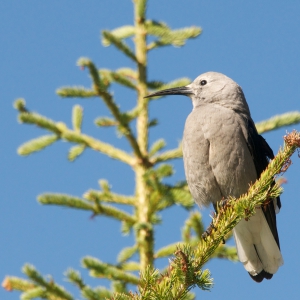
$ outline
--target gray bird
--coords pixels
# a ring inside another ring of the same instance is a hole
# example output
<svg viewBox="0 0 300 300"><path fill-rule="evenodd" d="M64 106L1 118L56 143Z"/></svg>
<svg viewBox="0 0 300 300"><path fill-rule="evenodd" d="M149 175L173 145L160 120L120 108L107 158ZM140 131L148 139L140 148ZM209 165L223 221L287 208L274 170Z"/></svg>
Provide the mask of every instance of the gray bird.
<svg viewBox="0 0 300 300"><path fill-rule="evenodd" d="M185 173L188 185L193 198L200 207L207 206L212 203L216 209L217 202L232 196L237 198L248 190L250 184L255 182L268 164L269 160L274 158L273 152L263 137L258 134L250 114L249 108L241 88L238 84L228 77L220 73L214 72L208 72L199 76L190 84L186 86L168 89L156 92L147 96L148 97L171 95L186 95L192 100L193 108L186 121L183 137L183 154ZM281 254L276 222L276 215L279 211L281 205L279 197L268 204L256 209L256 214L248 220L243 220L233 229L239 260L243 263L251 278L257 282L261 282L265 278L270 280L284 262Z"/></svg>

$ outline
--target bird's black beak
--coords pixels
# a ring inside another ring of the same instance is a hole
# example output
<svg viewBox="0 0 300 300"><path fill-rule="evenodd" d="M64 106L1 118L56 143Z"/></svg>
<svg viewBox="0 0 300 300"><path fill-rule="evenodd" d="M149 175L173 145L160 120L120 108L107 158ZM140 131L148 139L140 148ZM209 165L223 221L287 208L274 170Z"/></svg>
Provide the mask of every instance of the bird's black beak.
<svg viewBox="0 0 300 300"><path fill-rule="evenodd" d="M183 87L179 87L167 89L152 93L145 97L143 98L148 98L158 96L175 95L183 95L188 96L194 94L192 90L189 86L181 86Z"/></svg>

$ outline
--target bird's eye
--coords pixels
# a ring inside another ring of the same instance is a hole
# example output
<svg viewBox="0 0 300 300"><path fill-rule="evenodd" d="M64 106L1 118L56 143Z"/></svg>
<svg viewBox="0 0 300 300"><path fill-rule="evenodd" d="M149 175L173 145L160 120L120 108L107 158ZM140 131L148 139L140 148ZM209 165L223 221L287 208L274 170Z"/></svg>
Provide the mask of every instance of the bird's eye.
<svg viewBox="0 0 300 300"><path fill-rule="evenodd" d="M205 80L203 80L199 83L203 86L207 84L207 81Z"/></svg>

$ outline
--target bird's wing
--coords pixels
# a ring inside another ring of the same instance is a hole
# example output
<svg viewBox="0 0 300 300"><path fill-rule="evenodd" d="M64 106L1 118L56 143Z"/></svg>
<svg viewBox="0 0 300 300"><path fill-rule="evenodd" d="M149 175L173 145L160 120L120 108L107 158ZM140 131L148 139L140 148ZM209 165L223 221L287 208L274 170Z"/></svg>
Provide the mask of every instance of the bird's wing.
<svg viewBox="0 0 300 300"><path fill-rule="evenodd" d="M269 159L273 159L274 155L272 150L264 138L260 135L258 133L252 119L246 118L247 136L246 138L248 147L253 159L258 177L260 177L260 174L265 170L269 163ZM276 211L276 205L279 210L281 206L280 198L278 197L275 199L270 199L270 202L262 206L263 211L268 224L270 228L276 242L280 249L279 239L277 230L276 219Z"/></svg>

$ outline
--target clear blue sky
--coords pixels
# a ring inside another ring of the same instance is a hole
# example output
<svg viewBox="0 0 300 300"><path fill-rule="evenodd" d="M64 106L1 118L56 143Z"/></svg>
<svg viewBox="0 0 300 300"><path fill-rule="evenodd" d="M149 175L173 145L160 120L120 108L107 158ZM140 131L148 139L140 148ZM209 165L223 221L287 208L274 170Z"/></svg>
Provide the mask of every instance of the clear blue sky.
<svg viewBox="0 0 300 300"><path fill-rule="evenodd" d="M40 206L35 200L37 195L46 192L60 192L80 196L90 188L97 188L98 179L107 178L117 193L133 194L133 173L129 168L100 154L89 150L73 164L66 160L69 144L60 142L37 154L24 158L16 154L17 147L24 142L46 133L34 127L18 124L12 104L17 97L25 97L29 109L70 124L72 106L78 103L84 106L85 117L83 131L127 150L129 145L114 136L114 130L102 130L94 127L93 120L98 116L108 115L107 111L99 99L61 99L54 94L57 88L66 85L78 85L91 86L87 72L79 70L75 63L80 56L88 56L100 67L115 69L133 64L114 49L102 47L99 38L101 29L112 29L119 26L132 23L132 4L130 0L74 1L1 0L0 6L1 65L0 69L1 157L0 267L0 278L9 275L23 276L20 270L26 261L33 264L44 274L52 274L57 282L66 286L79 298L77 291L63 280L63 272L69 267L79 269L88 283L93 286L107 283L89 277L86 271L80 267L80 259L88 254L113 264L121 247L133 245L133 237L121 237L119 223L105 218L90 219L90 213L55 207ZM201 26L204 32L198 39L189 41L184 48L167 47L151 53L149 57L149 78L167 81L186 76L193 79L205 71L218 71L230 76L242 86L255 121L259 121L280 113L300 109L300 78L299 74L300 66L300 1L255 1L149 0L148 17L166 22L175 28L193 25ZM240 263L215 260L208 264L216 284L211 292L195 291L199 299L261 299L299 299L300 290L299 277L299 224L300 195L299 172L300 160L294 155L292 166L286 175L287 181L282 199L283 208L278 218L278 224L282 250L285 263L271 281L256 284L249 277ZM151 132L151 142L161 137L166 138L169 148L175 147L181 138L185 119L192 107L188 98L176 96L153 102L150 116L159 118L161 124ZM169 209L163 214L164 224L157 227L156 249L180 239L180 227L188 213L179 209ZM114 93L122 109L134 107L135 95L123 88L116 88ZM300 129L299 125L264 134L275 153L279 148L286 130ZM182 160L175 162L176 172L171 182L184 179ZM10 294L0 289L0 300L19 299L18 292ZM210 210L204 210L203 214L207 223Z"/></svg>

